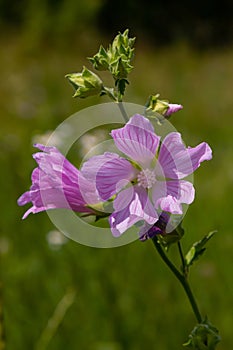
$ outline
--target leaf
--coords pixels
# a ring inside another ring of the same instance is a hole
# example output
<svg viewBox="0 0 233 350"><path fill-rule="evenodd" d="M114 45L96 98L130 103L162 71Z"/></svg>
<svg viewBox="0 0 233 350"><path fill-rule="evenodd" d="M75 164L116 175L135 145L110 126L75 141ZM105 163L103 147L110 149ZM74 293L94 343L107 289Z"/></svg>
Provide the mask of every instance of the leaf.
<svg viewBox="0 0 233 350"><path fill-rule="evenodd" d="M194 328L189 336L189 338L187 342L182 345L189 348L189 349L198 350L215 350L216 346L220 341L221 339L218 332L217 328L212 325L207 318L205 318L202 323L201 323L194 327Z"/></svg>
<svg viewBox="0 0 233 350"><path fill-rule="evenodd" d="M190 249L189 250L185 257L186 266L188 267L192 265L194 261L195 261L203 254L206 249L205 245L213 236L217 231L213 231L203 237L200 241L194 243Z"/></svg>

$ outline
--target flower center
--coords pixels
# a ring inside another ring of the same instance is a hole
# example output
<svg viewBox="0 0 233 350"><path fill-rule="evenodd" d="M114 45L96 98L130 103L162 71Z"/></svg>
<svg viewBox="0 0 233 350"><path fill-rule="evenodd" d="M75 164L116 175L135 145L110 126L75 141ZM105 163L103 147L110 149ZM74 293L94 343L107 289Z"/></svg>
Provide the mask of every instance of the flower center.
<svg viewBox="0 0 233 350"><path fill-rule="evenodd" d="M156 177L154 171L147 169L145 169L140 172L137 177L138 182L138 186L141 186L145 188L151 188L156 181Z"/></svg>

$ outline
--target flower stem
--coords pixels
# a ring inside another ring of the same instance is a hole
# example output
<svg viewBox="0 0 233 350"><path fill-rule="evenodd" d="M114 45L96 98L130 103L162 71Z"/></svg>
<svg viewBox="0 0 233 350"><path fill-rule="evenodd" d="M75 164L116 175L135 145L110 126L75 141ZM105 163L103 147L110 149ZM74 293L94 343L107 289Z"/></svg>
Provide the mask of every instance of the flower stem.
<svg viewBox="0 0 233 350"><path fill-rule="evenodd" d="M130 120L129 119L125 109L122 101L118 101L117 103L123 117L126 123Z"/></svg>
<svg viewBox="0 0 233 350"><path fill-rule="evenodd" d="M202 323L202 318L200 313L195 299L187 279L185 275L185 272L181 273L178 270L175 266L169 259L165 253L158 240L156 236L152 239L152 240L157 251L162 259L168 267L174 274L178 280L179 280L183 287L191 305L193 311L198 322L198 323ZM181 245L180 248L181 250Z"/></svg>
<svg viewBox="0 0 233 350"><path fill-rule="evenodd" d="M184 275L186 278L187 280L188 274L188 269L186 265L184 255L182 249L182 247L180 242L179 240L177 244L179 252L181 259L182 267L182 271Z"/></svg>

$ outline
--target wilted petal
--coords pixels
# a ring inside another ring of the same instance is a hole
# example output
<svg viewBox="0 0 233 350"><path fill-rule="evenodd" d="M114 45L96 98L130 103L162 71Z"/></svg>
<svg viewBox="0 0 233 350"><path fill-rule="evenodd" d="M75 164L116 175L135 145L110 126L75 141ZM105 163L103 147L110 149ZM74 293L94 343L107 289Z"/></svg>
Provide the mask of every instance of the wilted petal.
<svg viewBox="0 0 233 350"><path fill-rule="evenodd" d="M143 167L148 167L155 156L159 143L160 137L155 134L153 126L150 121L146 118L138 114L133 116L127 124L123 128L112 130L111 134L118 149Z"/></svg>
<svg viewBox="0 0 233 350"><path fill-rule="evenodd" d="M140 230L139 235L141 241L144 241L148 239L152 238L157 235L162 235L166 233L166 228L168 224L170 219L170 215L168 213L162 212L155 224L151 225L150 225L147 223L146 223L142 226Z"/></svg>
<svg viewBox="0 0 233 350"><path fill-rule="evenodd" d="M31 200L30 191L28 191L24 193L18 198L17 202L19 206L22 206L30 202Z"/></svg>
<svg viewBox="0 0 233 350"><path fill-rule="evenodd" d="M70 183L77 182L77 177L78 171L63 155L56 147L45 146L40 144L35 144L34 146L42 151L34 154L33 157L36 161L40 169L51 177L53 176L55 182L56 177L59 183L60 180L60 174L63 173L63 182Z"/></svg>
<svg viewBox="0 0 233 350"><path fill-rule="evenodd" d="M161 176L165 176L166 178L177 179L181 179L193 173L200 165L204 160L208 160L212 158L212 153L210 148L207 143L204 142L193 148L186 148L182 141L180 134L176 132L172 132L166 136L162 143L159 154L158 161L159 164L156 170L159 176L162 168L162 172Z"/></svg>
<svg viewBox="0 0 233 350"><path fill-rule="evenodd" d="M41 145L37 145L38 148L47 153L36 153L34 156L38 164L38 168L34 169L31 177L32 181L32 185L29 191L23 194L18 200L18 205L24 205L31 202L33 206L25 213L24 218L31 213L36 213L45 210L59 208L65 208L80 212L93 212L93 210L87 207L87 205L96 204L99 200L96 190L95 185L89 181L85 179L79 171L54 147L48 147Z"/></svg>

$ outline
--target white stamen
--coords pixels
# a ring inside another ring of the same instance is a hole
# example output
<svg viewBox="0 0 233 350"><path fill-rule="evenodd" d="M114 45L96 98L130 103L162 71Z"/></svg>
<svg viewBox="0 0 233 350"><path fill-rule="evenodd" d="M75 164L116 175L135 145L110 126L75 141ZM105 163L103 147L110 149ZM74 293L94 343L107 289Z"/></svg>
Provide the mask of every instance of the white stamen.
<svg viewBox="0 0 233 350"><path fill-rule="evenodd" d="M156 181L156 177L154 172L153 170L145 169L140 172L137 177L138 182L138 186L141 186L145 188L151 188Z"/></svg>

